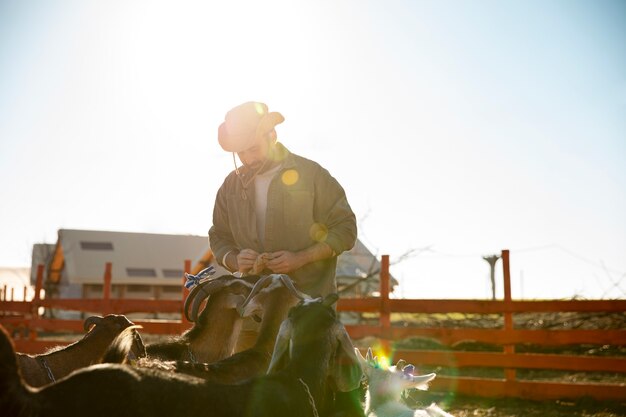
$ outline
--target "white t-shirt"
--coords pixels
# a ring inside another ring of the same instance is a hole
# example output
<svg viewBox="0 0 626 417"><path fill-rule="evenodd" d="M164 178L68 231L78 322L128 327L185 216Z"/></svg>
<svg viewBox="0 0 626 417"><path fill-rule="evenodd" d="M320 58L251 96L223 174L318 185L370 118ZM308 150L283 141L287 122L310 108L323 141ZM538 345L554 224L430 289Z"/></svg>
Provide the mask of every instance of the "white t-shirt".
<svg viewBox="0 0 626 417"><path fill-rule="evenodd" d="M265 234L267 203L267 197L270 183L280 168L280 165L279 165L261 174L257 174L254 180L255 182L255 207L257 234L261 245L263 245Z"/></svg>

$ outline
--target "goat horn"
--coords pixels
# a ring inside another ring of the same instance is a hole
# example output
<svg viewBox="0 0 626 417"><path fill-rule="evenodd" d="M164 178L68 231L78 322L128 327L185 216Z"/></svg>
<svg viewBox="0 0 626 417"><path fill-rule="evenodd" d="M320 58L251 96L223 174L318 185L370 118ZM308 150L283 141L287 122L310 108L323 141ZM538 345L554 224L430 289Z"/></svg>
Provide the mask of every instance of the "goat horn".
<svg viewBox="0 0 626 417"><path fill-rule="evenodd" d="M255 296L261 291L261 289L265 287L267 282L273 279L274 275L267 275L261 277L254 285L254 286L244 301L237 309L241 317L243 316L246 307L253 298Z"/></svg>
<svg viewBox="0 0 626 417"><path fill-rule="evenodd" d="M183 311L186 319L191 322L191 320L188 313L189 307L192 301L198 293L199 291L200 286L199 285L194 287L185 299Z"/></svg>
<svg viewBox="0 0 626 417"><path fill-rule="evenodd" d="M90 329L93 324L94 326L99 324L103 321L103 317L99 316L91 316L86 319L85 319L83 327L87 333Z"/></svg>
<svg viewBox="0 0 626 417"><path fill-rule="evenodd" d="M201 290L201 287L208 282L214 281L212 280L198 284L190 292L185 300L184 307L184 312L185 316L188 321L193 321L190 319L189 312L189 308L192 303L192 302ZM219 278L214 278L217 279Z"/></svg>
<svg viewBox="0 0 626 417"><path fill-rule="evenodd" d="M134 359L142 358L147 356L146 349L145 345L141 336L139 332L135 328L133 331L133 340L134 338L133 344L129 353L129 358Z"/></svg>
<svg viewBox="0 0 626 417"><path fill-rule="evenodd" d="M332 305L338 301L339 297L340 296L336 293L331 293L324 297L322 304L328 307L332 306Z"/></svg>
<svg viewBox="0 0 626 417"><path fill-rule="evenodd" d="M288 275L282 274L279 277L279 278L285 287L289 289L293 295L301 300L308 300L313 299L309 295L302 292L296 288L292 280Z"/></svg>
<svg viewBox="0 0 626 417"><path fill-rule="evenodd" d="M196 285L190 292L187 296L184 302L184 306L183 311L185 316L188 321L191 321L188 313L189 307L192 301L198 293L199 291L200 285Z"/></svg>
<svg viewBox="0 0 626 417"><path fill-rule="evenodd" d="M198 318L198 311L201 303L206 299L216 292L220 290L226 286L225 280L219 279L208 281L197 286L202 293L202 295L194 297L192 305L191 314L191 318L188 318L189 321L196 322Z"/></svg>

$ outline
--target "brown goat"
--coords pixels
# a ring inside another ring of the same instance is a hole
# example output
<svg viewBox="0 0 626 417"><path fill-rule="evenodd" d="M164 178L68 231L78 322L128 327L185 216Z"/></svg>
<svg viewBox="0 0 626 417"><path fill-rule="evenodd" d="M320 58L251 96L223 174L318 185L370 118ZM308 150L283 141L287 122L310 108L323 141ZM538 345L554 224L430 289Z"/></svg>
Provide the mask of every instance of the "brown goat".
<svg viewBox="0 0 626 417"><path fill-rule="evenodd" d="M105 352L115 338L125 329L134 324L122 315L108 315L104 317L92 316L85 320L84 327L87 332L82 339L67 346L53 348L44 354L32 355L16 353L18 365L24 379L30 386L39 387L54 382L75 370L100 362ZM133 331L135 342L131 351L135 357L145 356L145 348L138 333Z"/></svg>
<svg viewBox="0 0 626 417"><path fill-rule="evenodd" d="M258 277L254 276L240 278L230 275L224 275L219 277L202 282L191 291L185 303L184 311L187 319L194 322L194 326L183 334L168 341L150 344L146 346L148 357L168 361L176 360L203 363L211 363L233 355L236 342L240 332L243 319L237 311L237 307L246 299ZM206 305L198 316L202 302L207 298Z"/></svg>
<svg viewBox="0 0 626 417"><path fill-rule="evenodd" d="M255 343L249 348L216 362L210 363L194 363L187 361L178 361L166 363L161 363L153 361L149 358L142 359L137 362L137 366L167 370L193 375L207 380L225 384L234 384L266 372L270 361L278 331L290 308L306 296L296 289L288 276L275 274L266 276L258 280L251 292L238 310L242 316L250 316L261 310L262 319ZM222 320L219 316L213 320Z"/></svg>
<svg viewBox="0 0 626 417"><path fill-rule="evenodd" d="M224 385L189 376L130 367L118 364L98 364L75 372L54 384L34 389L23 383L18 370L11 341L0 325L0 408L5 416L20 417L108 417L112 416L133 417L147 416L156 417L168 417L182 415L189 417L304 417L328 415L324 394L329 385L350 391L360 384L362 372L352 344L343 325L337 320L335 310L330 306L337 300L336 295L314 301L306 301L293 308L281 326L267 374L236 385Z"/></svg>

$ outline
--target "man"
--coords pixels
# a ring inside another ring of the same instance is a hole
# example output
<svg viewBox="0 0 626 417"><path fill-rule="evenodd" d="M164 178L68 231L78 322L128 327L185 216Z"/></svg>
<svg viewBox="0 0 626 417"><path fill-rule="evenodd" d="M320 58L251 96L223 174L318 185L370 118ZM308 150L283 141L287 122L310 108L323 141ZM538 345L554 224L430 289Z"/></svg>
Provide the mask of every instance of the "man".
<svg viewBox="0 0 626 417"><path fill-rule="evenodd" d="M326 295L337 290L335 277L337 256L344 251L351 249L355 243L357 231L355 216L349 205L343 188L325 169L315 162L292 153L277 141L275 126L283 122L284 118L279 112L269 112L265 103L247 102L230 110L218 130L218 142L224 150L232 153L236 169L228 175L217 193L213 215L213 225L209 232L210 246L218 262L232 272L268 274L273 273L289 274L300 290L312 296ZM243 166L237 169L235 152Z"/></svg>
<svg viewBox="0 0 626 417"><path fill-rule="evenodd" d="M209 231L209 243L217 261L232 272L259 274L282 273L290 276L299 290L311 296L323 296L337 291L335 275L338 254L352 248L356 241L357 230L355 216L349 205L343 188L325 169L315 162L289 152L277 139L276 126L285 120L279 112L269 112L265 103L247 102L230 110L218 130L218 142L225 151L232 152L235 170L228 175L217 193L213 215L213 225ZM249 319L244 322L235 351L245 350L253 345L258 335L258 324ZM358 396L351 393L336 393L336 408L351 410L346 415L364 416ZM237 169L235 152L243 166Z"/></svg>

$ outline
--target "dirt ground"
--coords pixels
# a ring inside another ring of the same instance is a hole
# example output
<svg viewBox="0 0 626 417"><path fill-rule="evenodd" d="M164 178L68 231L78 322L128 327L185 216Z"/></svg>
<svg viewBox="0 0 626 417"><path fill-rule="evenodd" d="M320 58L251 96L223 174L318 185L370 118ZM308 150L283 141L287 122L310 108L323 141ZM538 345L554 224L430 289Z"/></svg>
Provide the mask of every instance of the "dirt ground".
<svg viewBox="0 0 626 417"><path fill-rule="evenodd" d="M417 391L408 393L407 403L414 408L423 407L435 401L442 409L457 417L626 417L626 398L621 401L601 401L590 399L547 401L534 401L519 399L494 399ZM542 328L551 329L626 329L626 316L622 314L604 313L545 313L547 314L517 315L516 327L532 329ZM502 317L488 317L477 315L453 315L431 315L405 315L397 317L398 321L394 325L405 325L431 327L462 327L497 328L502 326ZM621 384L626 383L626 375L621 372L564 372L545 370L521 370L517 374L524 379L539 380L557 380L571 382L585 381ZM590 356L609 356L622 357L626 356L626 346L613 345L599 346L594 345L544 346L521 345L516 347L516 352L548 353ZM395 342L397 347L407 349L490 351L499 351L501 347L477 343L460 343L452 347L442 345L434 341L426 339L415 338ZM466 369L450 371L444 368L433 369L422 367L422 372L435 372L439 375L449 375L453 374L482 377L500 378L504 377L502 369ZM354 342L357 346L366 348L375 344L375 339L365 338Z"/></svg>
<svg viewBox="0 0 626 417"><path fill-rule="evenodd" d="M419 400L415 401L414 394L409 393L408 403L413 407L426 406L433 402L437 403L444 410L456 417L626 417L626 399L620 402L600 401L589 399L582 399L575 401L560 400L556 401L534 401L515 399L492 399L462 396L452 396L435 393L423 393L419 392Z"/></svg>

